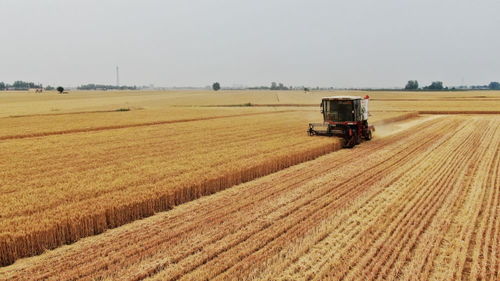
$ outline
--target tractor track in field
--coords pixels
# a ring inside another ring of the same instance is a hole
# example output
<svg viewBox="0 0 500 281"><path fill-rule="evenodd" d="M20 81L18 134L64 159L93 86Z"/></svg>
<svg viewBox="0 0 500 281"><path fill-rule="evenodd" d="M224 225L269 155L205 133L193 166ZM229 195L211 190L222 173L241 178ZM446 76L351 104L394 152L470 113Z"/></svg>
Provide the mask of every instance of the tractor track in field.
<svg viewBox="0 0 500 281"><path fill-rule="evenodd" d="M284 113L293 112L297 110L279 110L281 111L259 112L249 113L229 115L194 118L184 119L170 120L147 122L131 124L127 124L106 126L93 127L89 128L79 128L64 130L41 132L26 134L10 135L0 136L0 141L5 140L20 139L41 137L58 135L101 131L122 129L138 127L144 127L161 125L183 123L221 119L226 118L230 118L251 116Z"/></svg>

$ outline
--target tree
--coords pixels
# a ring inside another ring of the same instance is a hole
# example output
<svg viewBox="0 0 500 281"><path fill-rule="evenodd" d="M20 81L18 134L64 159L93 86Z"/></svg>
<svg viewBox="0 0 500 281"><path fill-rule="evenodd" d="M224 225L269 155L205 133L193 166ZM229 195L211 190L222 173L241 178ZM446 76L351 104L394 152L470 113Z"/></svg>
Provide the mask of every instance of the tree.
<svg viewBox="0 0 500 281"><path fill-rule="evenodd" d="M288 89L283 83L279 83L273 82L272 81L270 89L273 90L288 90Z"/></svg>
<svg viewBox="0 0 500 281"><path fill-rule="evenodd" d="M59 86L55 89L61 94L64 92L64 88L60 86Z"/></svg>
<svg viewBox="0 0 500 281"><path fill-rule="evenodd" d="M489 89L494 90L500 90L500 83L498 82L491 82L488 87Z"/></svg>
<svg viewBox="0 0 500 281"><path fill-rule="evenodd" d="M135 86L129 86L123 85L121 86L111 85L93 84L94 83L91 84L81 85L76 88L79 90L111 90L115 89L120 90L134 90L138 88Z"/></svg>
<svg viewBox="0 0 500 281"><path fill-rule="evenodd" d="M4 82L0 82L0 90L5 90L6 88L6 86Z"/></svg>
<svg viewBox="0 0 500 281"><path fill-rule="evenodd" d="M434 81L436 82L432 82L431 85L424 87L425 90L443 90L444 88L443 86L443 82L439 81Z"/></svg>
<svg viewBox="0 0 500 281"><path fill-rule="evenodd" d="M13 83L12 86L15 90L23 90L40 88L43 86L40 84L38 85L33 82L27 82L18 80Z"/></svg>
<svg viewBox="0 0 500 281"><path fill-rule="evenodd" d="M217 91L221 89L219 82L215 82L214 84L213 82L212 89L215 91Z"/></svg>
<svg viewBox="0 0 500 281"><path fill-rule="evenodd" d="M416 80L409 80L405 87L405 90L417 90L419 87L418 81Z"/></svg>
<svg viewBox="0 0 500 281"><path fill-rule="evenodd" d="M28 89L29 87L29 83L22 81L15 81L12 85L13 88L17 90L21 90Z"/></svg>
<svg viewBox="0 0 500 281"><path fill-rule="evenodd" d="M49 85L45 87L46 92L47 91L51 91L55 90L55 88Z"/></svg>

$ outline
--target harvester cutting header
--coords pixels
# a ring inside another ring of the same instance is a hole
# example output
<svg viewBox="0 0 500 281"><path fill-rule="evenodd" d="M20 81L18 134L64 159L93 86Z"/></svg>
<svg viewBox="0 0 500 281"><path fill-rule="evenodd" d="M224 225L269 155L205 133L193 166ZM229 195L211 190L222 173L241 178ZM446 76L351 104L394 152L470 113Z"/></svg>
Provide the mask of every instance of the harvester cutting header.
<svg viewBox="0 0 500 281"><path fill-rule="evenodd" d="M310 136L316 135L331 136L337 136L341 137L345 140L344 147L351 148L360 143L362 139L371 140L374 127L368 124L368 105L369 97L367 96L364 98L357 96L334 96L322 98L321 109L324 121L323 123L310 123L308 132Z"/></svg>

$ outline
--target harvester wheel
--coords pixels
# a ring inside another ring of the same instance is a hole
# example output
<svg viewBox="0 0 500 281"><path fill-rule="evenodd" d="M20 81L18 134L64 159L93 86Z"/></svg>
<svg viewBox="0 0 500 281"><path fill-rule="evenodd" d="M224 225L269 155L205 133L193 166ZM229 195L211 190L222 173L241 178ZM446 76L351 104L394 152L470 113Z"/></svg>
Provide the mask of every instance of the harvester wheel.
<svg viewBox="0 0 500 281"><path fill-rule="evenodd" d="M345 138L344 146L342 147L347 148L353 148L357 143L356 144L357 140L356 132L353 131L351 136ZM345 135L348 136L348 134Z"/></svg>
<svg viewBox="0 0 500 281"><path fill-rule="evenodd" d="M361 143L361 136L356 132L358 131L354 131L353 134L353 135L355 142L356 145Z"/></svg>
<svg viewBox="0 0 500 281"><path fill-rule="evenodd" d="M351 143L351 141L347 140L345 140L343 148L352 148L354 145L355 144Z"/></svg>
<svg viewBox="0 0 500 281"><path fill-rule="evenodd" d="M372 139L372 134L371 130L368 130L366 134L365 139L368 141Z"/></svg>

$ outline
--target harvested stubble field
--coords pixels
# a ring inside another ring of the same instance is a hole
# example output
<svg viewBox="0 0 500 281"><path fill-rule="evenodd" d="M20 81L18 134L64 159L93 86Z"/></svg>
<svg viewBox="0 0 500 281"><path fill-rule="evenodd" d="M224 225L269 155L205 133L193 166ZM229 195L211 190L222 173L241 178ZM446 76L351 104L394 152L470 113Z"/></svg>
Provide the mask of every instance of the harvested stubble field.
<svg viewBox="0 0 500 281"><path fill-rule="evenodd" d="M0 280L145 279L171 280L226 279L340 280L379 279L499 279L499 114L417 117L416 111L464 112L500 110L500 92L415 93L399 102L402 93L370 92L375 110L369 121L379 125L374 140L353 149L327 154L340 148L340 141L334 138L308 137L305 133L307 123L321 119L317 107L296 107L292 105L318 103L319 97L338 93L257 92L213 93L194 92L139 92L79 93L68 95L17 93L0 106L0 147L0 264L7 265L22 257L37 255L48 249L56 249L0 269ZM237 105L246 100L262 104L280 104L280 107L264 106L199 107L203 105ZM442 101L452 94L457 95L451 104ZM188 201L172 210L153 215ZM190 103L196 107L175 107ZM410 118L410 122L392 123ZM115 111L129 107L131 111Z"/></svg>
<svg viewBox="0 0 500 281"><path fill-rule="evenodd" d="M104 280L108 279L139 280L428 280L500 280L500 116L450 116L423 119L408 129L363 144L351 150L342 150L191 202L179 206L171 210L46 253L40 256L21 260L11 266L0 269L2 279Z"/></svg>

